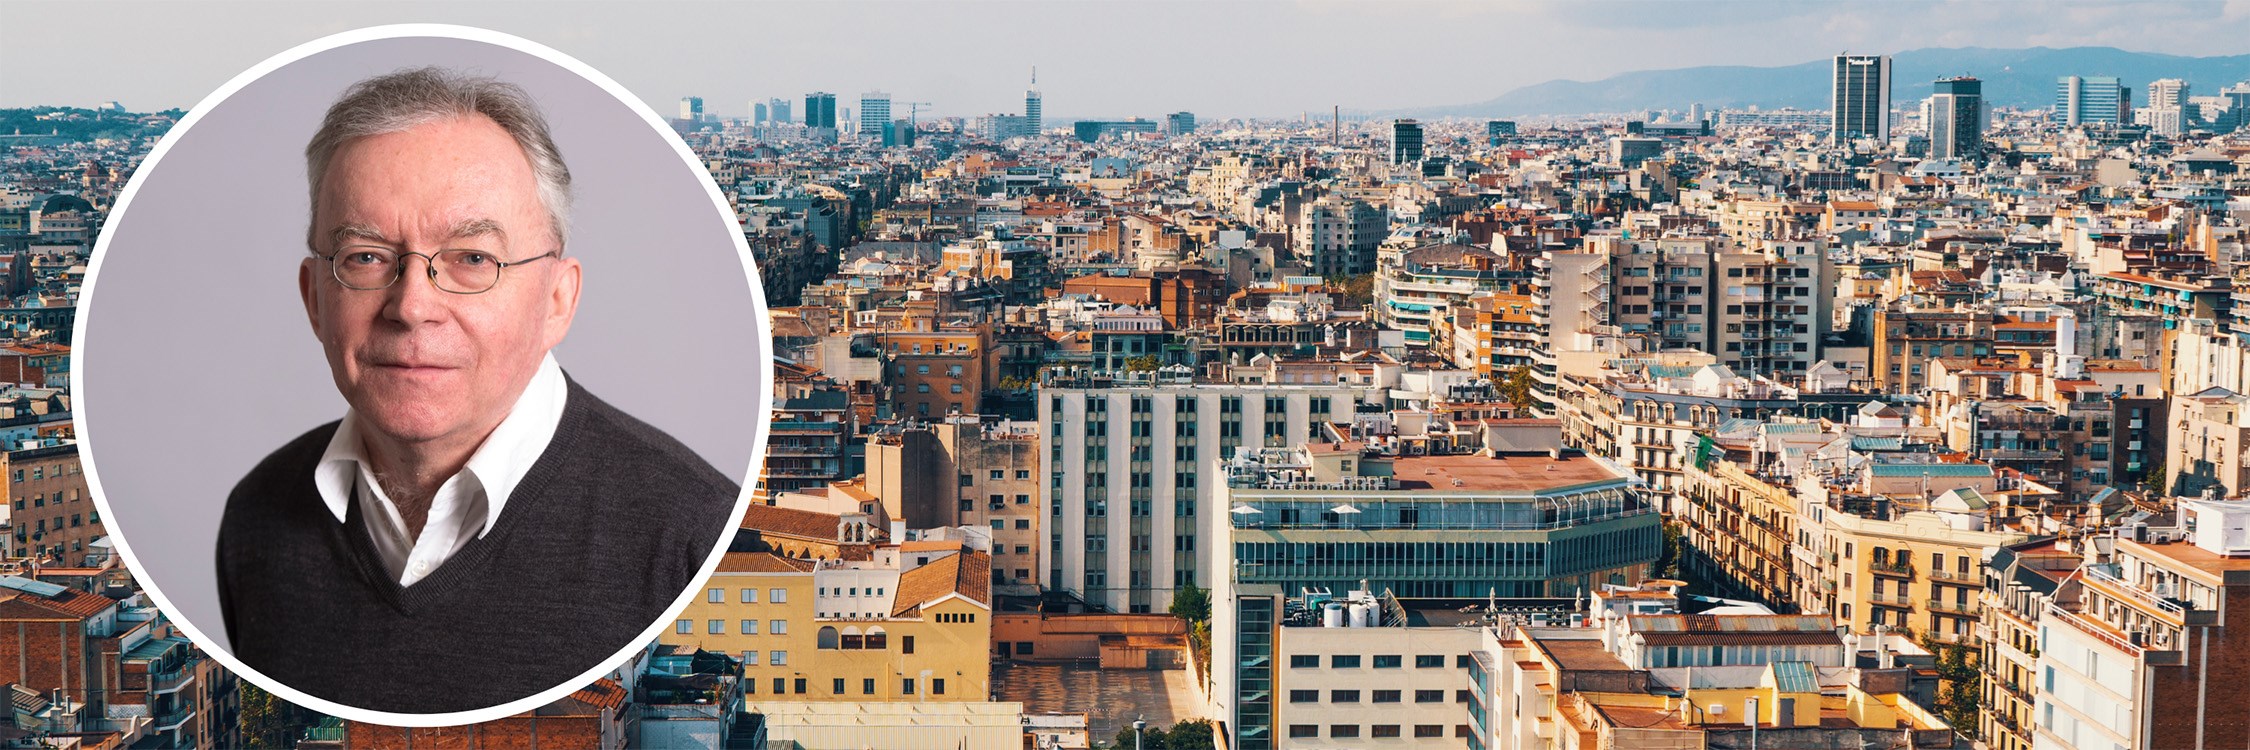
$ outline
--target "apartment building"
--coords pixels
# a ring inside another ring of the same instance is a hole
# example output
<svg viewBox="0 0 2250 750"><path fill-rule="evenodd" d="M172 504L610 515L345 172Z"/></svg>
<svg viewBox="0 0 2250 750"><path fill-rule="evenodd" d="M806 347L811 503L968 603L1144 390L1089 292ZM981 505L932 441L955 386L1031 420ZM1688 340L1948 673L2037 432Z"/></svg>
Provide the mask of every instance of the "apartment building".
<svg viewBox="0 0 2250 750"><path fill-rule="evenodd" d="M1042 387L1038 416L1043 457L1037 476L1048 478L1043 501L1048 552L1040 583L1046 590L1068 593L1099 609L1138 613L1164 610L1179 585L1213 586L1212 545L1205 532L1207 520L1224 511L1214 500L1223 481L1214 467L1241 448L1282 447L1306 440L1322 424L1351 421L1364 408L1383 408L1389 384L1396 382L1396 365L1317 363L1308 371L1293 367L1270 381L1238 383L1164 373L1052 374Z"/></svg>

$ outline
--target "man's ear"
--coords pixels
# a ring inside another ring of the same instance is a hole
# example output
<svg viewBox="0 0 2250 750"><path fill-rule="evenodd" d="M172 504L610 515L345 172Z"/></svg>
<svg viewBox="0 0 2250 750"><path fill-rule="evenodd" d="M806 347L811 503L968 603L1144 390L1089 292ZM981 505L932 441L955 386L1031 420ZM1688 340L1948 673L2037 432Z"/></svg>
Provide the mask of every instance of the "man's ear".
<svg viewBox="0 0 2250 750"><path fill-rule="evenodd" d="M309 322L317 338L323 333L323 322L320 316L319 308L315 300L315 286L317 279L314 264L320 260L315 257L307 257L300 263L299 280L300 293Z"/></svg>
<svg viewBox="0 0 2250 750"><path fill-rule="evenodd" d="M556 259L559 266L553 286L544 306L545 311L544 320L546 348L551 349L561 343L573 322L581 291L582 269L580 261L574 256L564 256Z"/></svg>

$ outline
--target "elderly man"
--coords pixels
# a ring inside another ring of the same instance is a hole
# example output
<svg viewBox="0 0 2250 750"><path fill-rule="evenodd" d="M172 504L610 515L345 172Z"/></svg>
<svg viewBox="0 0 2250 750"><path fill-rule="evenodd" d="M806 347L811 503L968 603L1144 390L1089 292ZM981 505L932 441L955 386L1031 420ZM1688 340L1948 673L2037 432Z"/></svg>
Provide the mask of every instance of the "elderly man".
<svg viewBox="0 0 2250 750"><path fill-rule="evenodd" d="M402 713L441 713L496 706L571 681L615 655L666 615L731 523L739 486L671 438L594 397L563 373L551 353L573 324L584 268L565 249L570 177L539 113L520 88L438 69L418 69L363 80L333 105L306 151L313 212L297 286L348 413L275 451L242 479L229 498L218 545L218 578L232 652L253 670L314 696L357 708Z"/></svg>

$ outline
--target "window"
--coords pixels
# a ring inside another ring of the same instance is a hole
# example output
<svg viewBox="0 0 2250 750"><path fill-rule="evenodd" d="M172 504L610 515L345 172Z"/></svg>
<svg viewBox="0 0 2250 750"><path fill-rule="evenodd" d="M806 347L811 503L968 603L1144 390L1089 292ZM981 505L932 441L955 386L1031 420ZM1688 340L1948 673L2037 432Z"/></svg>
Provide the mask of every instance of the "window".
<svg viewBox="0 0 2250 750"><path fill-rule="evenodd" d="M1335 703L1359 703L1361 699L1359 690L1332 690L1330 693L1330 702Z"/></svg>
<svg viewBox="0 0 2250 750"><path fill-rule="evenodd" d="M725 633L724 626L724 621L720 619L712 619L707 621L707 634L720 635Z"/></svg>
<svg viewBox="0 0 2250 750"><path fill-rule="evenodd" d="M774 619L770 621L769 625L768 632L775 635L782 635L787 633L787 620Z"/></svg>
<svg viewBox="0 0 2250 750"><path fill-rule="evenodd" d="M739 594L741 603L757 603L757 589L753 588L742 588Z"/></svg>
<svg viewBox="0 0 2250 750"><path fill-rule="evenodd" d="M760 652L755 650L741 652L744 666L757 666L759 663ZM755 680L746 680L744 683L747 690L755 691Z"/></svg>
<svg viewBox="0 0 2250 750"><path fill-rule="evenodd" d="M691 620L685 619L681 619L676 622L676 628L675 632L678 634L692 634L692 624Z"/></svg>
<svg viewBox="0 0 2250 750"><path fill-rule="evenodd" d="M1289 726L1289 737L1294 738L1316 738L1319 736L1318 725L1308 724L1295 724Z"/></svg>
<svg viewBox="0 0 2250 750"><path fill-rule="evenodd" d="M911 654L915 653L915 635L904 635L902 638L902 654Z"/></svg>
<svg viewBox="0 0 2250 750"><path fill-rule="evenodd" d="M1330 667L1335 669L1358 668L1361 666L1361 657L1357 655L1335 655L1331 657Z"/></svg>
<svg viewBox="0 0 2250 750"><path fill-rule="evenodd" d="M786 688L787 684L786 679L777 677L772 679L773 691L776 694L783 694L787 692Z"/></svg>
<svg viewBox="0 0 2250 750"><path fill-rule="evenodd" d="M777 604L786 603L786 589L780 588L774 588L769 591L769 602Z"/></svg>
<svg viewBox="0 0 2250 750"><path fill-rule="evenodd" d="M720 588L713 588L708 590L707 595L707 601L710 603L724 603L724 591Z"/></svg>
<svg viewBox="0 0 2250 750"><path fill-rule="evenodd" d="M936 695L945 695L945 680L941 678L936 678L932 680L931 690L931 694Z"/></svg>
<svg viewBox="0 0 2250 750"><path fill-rule="evenodd" d="M1375 655L1373 662L1373 667L1379 669L1399 668L1402 664L1402 656L1398 655Z"/></svg>
<svg viewBox="0 0 2250 750"><path fill-rule="evenodd" d="M739 622L740 634L747 635L756 635L758 632L758 621L753 619L744 619Z"/></svg>
<svg viewBox="0 0 2250 750"><path fill-rule="evenodd" d="M1442 703L1444 700L1444 691L1441 689L1434 690L1428 689L1419 689L1415 691L1415 703Z"/></svg>
<svg viewBox="0 0 2250 750"><path fill-rule="evenodd" d="M1444 736L1443 729L1443 725L1415 725L1413 736L1417 738L1438 738Z"/></svg>
<svg viewBox="0 0 2250 750"><path fill-rule="evenodd" d="M1317 668L1319 665L1319 655L1300 655L1291 655L1289 666L1292 668Z"/></svg>
<svg viewBox="0 0 2250 750"><path fill-rule="evenodd" d="M1335 738L1356 738L1360 736L1360 727L1355 724L1338 724L1330 726L1330 737Z"/></svg>
<svg viewBox="0 0 2250 750"><path fill-rule="evenodd" d="M1291 690L1289 694L1289 702L1294 703L1309 703L1318 702L1319 698L1319 690Z"/></svg>
<svg viewBox="0 0 2250 750"><path fill-rule="evenodd" d="M1467 655L1457 655L1455 658L1455 668L1467 669L1471 667L1473 663L1473 658Z"/></svg>
<svg viewBox="0 0 2250 750"><path fill-rule="evenodd" d="M786 666L788 663L788 652L783 650L776 650L769 652L768 664L772 666ZM796 692L802 693L803 689L801 683ZM798 682L802 683L802 679Z"/></svg>
<svg viewBox="0 0 2250 750"><path fill-rule="evenodd" d="M845 692L846 679L842 678L833 678L832 683L832 694L837 695L843 695Z"/></svg>
<svg viewBox="0 0 2250 750"><path fill-rule="evenodd" d="M1370 736L1380 738L1393 738L1400 737L1400 725L1374 725L1371 729Z"/></svg>
<svg viewBox="0 0 2250 750"><path fill-rule="evenodd" d="M1372 702L1377 703L1396 703L1401 702L1401 690L1374 690L1372 696Z"/></svg>
<svg viewBox="0 0 2250 750"><path fill-rule="evenodd" d="M1445 664L1443 655L1417 655L1415 658L1415 668L1442 668Z"/></svg>
<svg viewBox="0 0 2250 750"><path fill-rule="evenodd" d="M902 695L914 695L916 692L916 680L913 678L906 678L902 680Z"/></svg>
<svg viewBox="0 0 2250 750"><path fill-rule="evenodd" d="M863 695L874 695L876 690L876 680L873 678L863 678Z"/></svg>

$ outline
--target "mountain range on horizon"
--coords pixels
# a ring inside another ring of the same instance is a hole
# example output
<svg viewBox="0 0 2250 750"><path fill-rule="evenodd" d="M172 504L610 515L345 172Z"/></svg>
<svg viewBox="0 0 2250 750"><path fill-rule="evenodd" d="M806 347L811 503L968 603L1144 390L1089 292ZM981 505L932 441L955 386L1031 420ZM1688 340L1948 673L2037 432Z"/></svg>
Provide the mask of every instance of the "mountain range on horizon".
<svg viewBox="0 0 2250 750"><path fill-rule="evenodd" d="M1391 116L1452 117L1514 117L1686 109L1699 102L1709 110L1749 108L1825 109L1829 106L1832 60L1822 59L1784 67L1708 66L1628 72L1593 81L1554 80L1518 88L1477 103L1406 108L1384 112ZM1893 54L1892 102L1903 107L1931 95L1931 83L1940 78L1967 75L1981 79L1988 104L2001 107L2044 108L2053 104L2057 79L2062 76L2115 76L2134 90L2135 106L2144 106L2148 82L2175 77L2188 81L2192 95L2213 95L2223 88L2250 79L2250 55L2192 57L2097 47L2000 49L1971 47L1918 49Z"/></svg>

